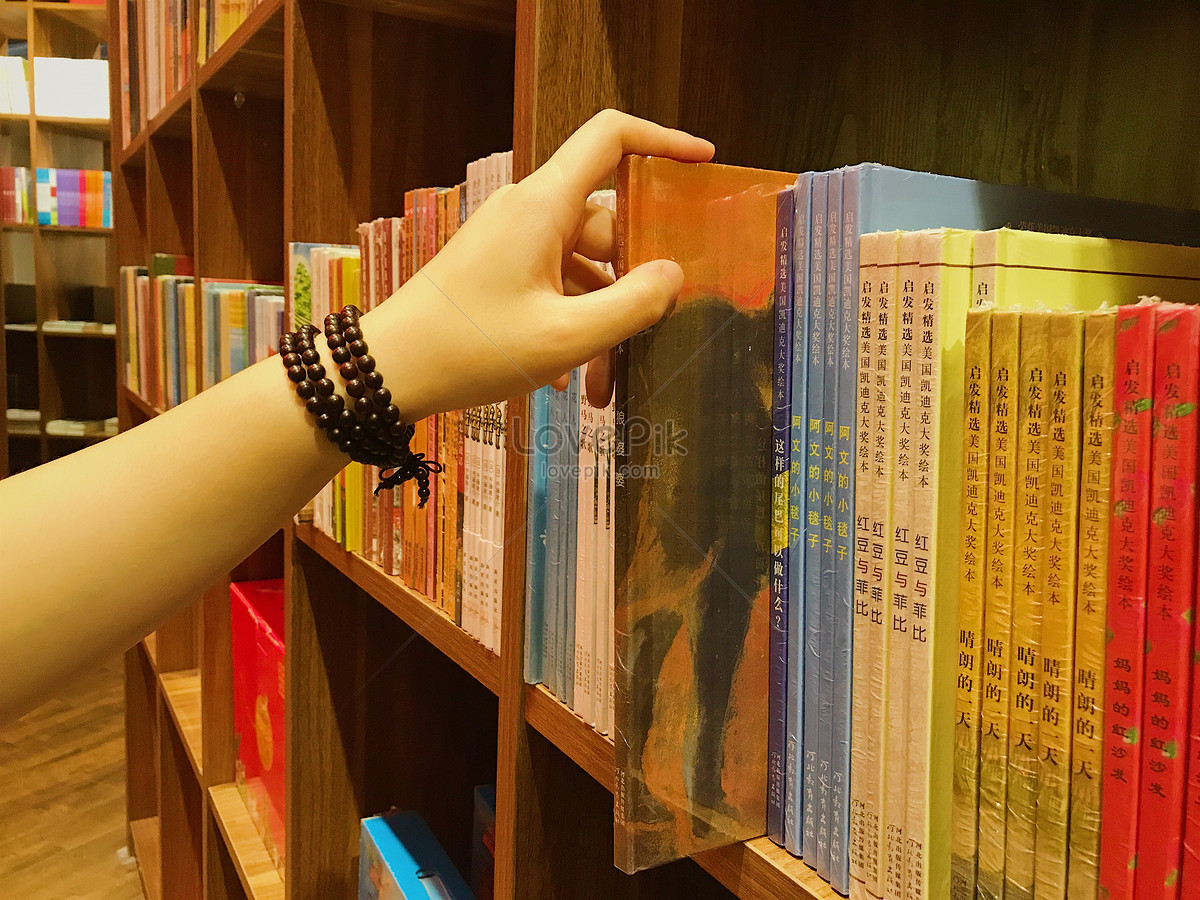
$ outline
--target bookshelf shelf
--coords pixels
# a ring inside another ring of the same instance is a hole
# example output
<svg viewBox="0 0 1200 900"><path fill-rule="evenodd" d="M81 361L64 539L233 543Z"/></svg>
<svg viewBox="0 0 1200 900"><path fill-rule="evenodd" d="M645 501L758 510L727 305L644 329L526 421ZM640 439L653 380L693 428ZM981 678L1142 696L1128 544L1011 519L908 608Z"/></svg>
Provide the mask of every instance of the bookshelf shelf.
<svg viewBox="0 0 1200 900"><path fill-rule="evenodd" d="M169 100L148 123L145 129L148 138L159 137L190 138L191 132L191 104L193 93L194 82L189 81Z"/></svg>
<svg viewBox="0 0 1200 900"><path fill-rule="evenodd" d="M162 900L161 875L161 837L159 816L151 816L129 822L129 828L133 851L138 863L139 874L146 900Z"/></svg>
<svg viewBox="0 0 1200 900"><path fill-rule="evenodd" d="M527 722L611 793L615 786L615 768L614 745L611 739L599 733L586 723L542 685L527 685L525 689L525 712Z"/></svg>
<svg viewBox="0 0 1200 900"><path fill-rule="evenodd" d="M515 26L516 0L451 0L445 3L434 0L338 0L350 6L356 6L392 15L433 22L446 25L483 30L503 34L512 34Z"/></svg>
<svg viewBox="0 0 1200 900"><path fill-rule="evenodd" d="M70 26L82 29L99 41L105 40L107 33L107 14L105 6L97 6L56 2L35 2L30 4L35 16L51 20L57 20Z"/></svg>
<svg viewBox="0 0 1200 900"><path fill-rule="evenodd" d="M211 810L248 900L284 900L285 896L283 881L273 863L247 808L239 788L234 783L210 787L208 792Z"/></svg>
<svg viewBox="0 0 1200 900"><path fill-rule="evenodd" d="M695 858L696 862L742 900L773 900L780 897L792 897L801 900L839 900L840 896L810 868L768 839L764 837L743 843L705 852Z"/></svg>
<svg viewBox="0 0 1200 900"><path fill-rule="evenodd" d="M119 167L144 167L146 159L146 145L148 132L148 128L142 128L120 151L114 154L114 166Z"/></svg>
<svg viewBox="0 0 1200 900"><path fill-rule="evenodd" d="M0 226L0 230L12 232L30 232L34 231L36 227L34 223L28 222L26 223L4 223Z"/></svg>
<svg viewBox="0 0 1200 900"><path fill-rule="evenodd" d="M225 91L278 100L283 97L284 47L283 0L268 0L253 10L251 14L198 70L198 85L200 90Z"/></svg>
<svg viewBox="0 0 1200 900"><path fill-rule="evenodd" d="M0 113L0 123L9 123L23 125L27 126L32 119L31 114L4 113ZM108 122L105 120L105 127L108 128Z"/></svg>
<svg viewBox="0 0 1200 900"><path fill-rule="evenodd" d="M399 618L494 694L499 692L499 658L450 620L428 599L356 554L345 551L340 545L308 523L296 523L295 528L296 539L308 546L340 572L358 585L380 604Z"/></svg>
<svg viewBox="0 0 1200 900"><path fill-rule="evenodd" d="M38 225L38 229L44 234L53 235L77 235L106 237L111 236L113 229L109 227L95 227L52 225Z"/></svg>
<svg viewBox="0 0 1200 900"><path fill-rule="evenodd" d="M134 408L140 413L143 418L152 418L162 413L162 411L148 402L138 394L132 391L123 385L119 386L119 395L124 403Z"/></svg>
<svg viewBox="0 0 1200 900"><path fill-rule="evenodd" d="M159 676L164 699L183 743L197 780L203 784L203 746L200 673L196 669L176 672L163 672Z"/></svg>
<svg viewBox="0 0 1200 900"><path fill-rule="evenodd" d="M73 134L85 137L100 139L108 137L111 125L108 119L71 118L63 117L46 117L34 115L33 119L39 128L46 128L66 134Z"/></svg>

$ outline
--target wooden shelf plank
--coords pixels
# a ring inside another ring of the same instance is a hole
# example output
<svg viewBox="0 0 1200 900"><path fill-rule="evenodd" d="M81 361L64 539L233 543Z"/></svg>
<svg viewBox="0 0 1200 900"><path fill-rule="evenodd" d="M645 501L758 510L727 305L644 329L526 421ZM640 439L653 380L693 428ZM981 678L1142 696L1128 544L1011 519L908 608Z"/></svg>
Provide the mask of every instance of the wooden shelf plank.
<svg viewBox="0 0 1200 900"><path fill-rule="evenodd" d="M131 821L129 824L134 854L137 861L139 874L146 900L158 900L162 897L161 880L161 834L159 818L154 816Z"/></svg>
<svg viewBox="0 0 1200 900"><path fill-rule="evenodd" d="M178 672L160 673L159 679L168 708L181 736L198 781L203 784L202 771L203 745L201 707L201 680L198 670L187 670Z"/></svg>
<svg viewBox="0 0 1200 900"><path fill-rule="evenodd" d="M588 725L541 684L526 686L526 721L609 791L615 791L615 754L613 741Z"/></svg>
<svg viewBox="0 0 1200 900"><path fill-rule="evenodd" d="M142 639L142 645L153 670L157 673L157 636L155 632L152 632Z"/></svg>
<svg viewBox="0 0 1200 900"><path fill-rule="evenodd" d="M115 167L123 167L127 166L144 168L146 160L146 143L149 130L148 126L144 126L129 142L125 147L115 154Z"/></svg>
<svg viewBox="0 0 1200 900"><path fill-rule="evenodd" d="M512 34L515 30L516 0L334 0L345 5L369 9L401 17L435 22L442 24L502 34Z"/></svg>
<svg viewBox="0 0 1200 900"><path fill-rule="evenodd" d="M200 90L216 89L281 100L283 95L284 52L283 0L267 0L253 10L251 14L199 69L198 80Z"/></svg>
<svg viewBox="0 0 1200 900"><path fill-rule="evenodd" d="M6 223L0 224L0 229L7 231L33 231L35 227L34 223L30 222L25 222L23 223Z"/></svg>
<svg viewBox="0 0 1200 900"><path fill-rule="evenodd" d="M111 128L110 120L106 118L79 118L44 116L35 115L33 117L39 127L45 127L53 130L96 139L109 139Z"/></svg>
<svg viewBox="0 0 1200 900"><path fill-rule="evenodd" d="M210 807L246 894L249 900L284 900L285 894L283 880L274 865L247 808L240 791L235 784L225 784L209 788Z"/></svg>
<svg viewBox="0 0 1200 900"><path fill-rule="evenodd" d="M296 523L295 530L297 539L308 546L431 643L494 694L499 691L499 658L442 613L428 598L404 585L398 578L385 574L382 569L359 556L346 551L336 542L307 523Z"/></svg>
<svg viewBox="0 0 1200 900"><path fill-rule="evenodd" d="M55 225L38 225L40 232L52 234L70 234L104 236L111 236L114 230L110 227L98 227Z"/></svg>
<svg viewBox="0 0 1200 900"><path fill-rule="evenodd" d="M23 124L27 126L32 118L31 114L3 113L0 116L0 123L6 123L6 122Z"/></svg>
<svg viewBox="0 0 1200 900"><path fill-rule="evenodd" d="M137 409L147 418L152 418L162 413L162 411L151 404L140 395L132 391L124 385L119 385L118 390L120 399Z"/></svg>
<svg viewBox="0 0 1200 900"><path fill-rule="evenodd" d="M193 83L189 81L150 119L145 130L150 137L162 137L191 138L191 104L193 89Z"/></svg>

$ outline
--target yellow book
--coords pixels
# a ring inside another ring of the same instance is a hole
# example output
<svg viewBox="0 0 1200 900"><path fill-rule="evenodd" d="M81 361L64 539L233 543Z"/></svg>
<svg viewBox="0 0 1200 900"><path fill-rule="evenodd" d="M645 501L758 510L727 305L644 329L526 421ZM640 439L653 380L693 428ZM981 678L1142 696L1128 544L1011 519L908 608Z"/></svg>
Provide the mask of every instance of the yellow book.
<svg viewBox="0 0 1200 900"><path fill-rule="evenodd" d="M182 320L184 325L185 345L184 401L197 395L196 321L195 283L188 283L180 286L180 292L183 299L183 313Z"/></svg>
<svg viewBox="0 0 1200 900"><path fill-rule="evenodd" d="M980 725L981 717L984 613L984 587L987 575L987 495L989 480L990 365L992 310L990 305L970 310L966 318L964 348L964 432L962 462L962 519L958 607L958 650L954 726L954 757L952 795L951 866L950 897L954 900L974 900L976 893L976 856L978 844L978 790Z"/></svg>
<svg viewBox="0 0 1200 900"><path fill-rule="evenodd" d="M1034 885L1036 804L1038 788L1038 747L1041 704L1041 648L1043 605L1047 559L1048 452L1050 337L1050 312L1038 310L1022 312L1019 376L1014 391L1018 407L1016 495L1017 513L1015 518L1012 623L1012 656L1009 677L1009 740L1007 808L1005 856L1005 898L1032 898Z"/></svg>
<svg viewBox="0 0 1200 900"><path fill-rule="evenodd" d="M1074 692L1071 767L1067 897L1071 900L1095 900L1098 888L1101 811L1101 778L1103 763L1103 691L1106 645L1106 610L1108 579L1108 548L1112 453L1114 353L1116 313L1112 308L1090 313L1085 321L1082 392L1083 415L1075 624Z"/></svg>
<svg viewBox="0 0 1200 900"><path fill-rule="evenodd" d="M345 470L345 548L350 552L362 554L363 548L363 519L361 499L363 488L363 466L359 463L350 463Z"/></svg>
<svg viewBox="0 0 1200 900"><path fill-rule="evenodd" d="M1075 589L1077 573L1077 537L1079 521L1080 445L1084 312L1061 310L1050 314L1047 376L1048 426L1046 441L1048 471L1045 546L1045 583L1042 605L1041 657L1038 666L1041 685L1035 841L1036 858L1034 888L1037 897L1064 897L1067 880L1067 853L1073 713L1072 694L1075 628Z"/></svg>
<svg viewBox="0 0 1200 900"><path fill-rule="evenodd" d="M234 317L233 306L233 292L229 290L218 291L219 314L218 369L217 373L218 381L222 381L231 376L231 337Z"/></svg>
<svg viewBox="0 0 1200 900"><path fill-rule="evenodd" d="M961 529L962 473L958 463L964 436L964 334L972 293L972 231L941 229L922 234L918 250L920 265L914 327L913 502L912 565L909 612L908 757L905 862L906 896L912 900L943 898L948 895L951 809L951 779L945 776L953 768L953 726L955 651L960 560L958 554Z"/></svg>
<svg viewBox="0 0 1200 900"><path fill-rule="evenodd" d="M905 867L906 820L907 814L909 679L911 640L910 636L913 568L913 502L916 383L914 360L917 350L914 323L917 319L919 269L919 244L922 232L905 232L900 236L897 270L897 299L893 319L896 324L895 376L890 399L894 406L895 422L893 432L894 483L888 526L892 542L891 555L892 570L887 596L886 677L889 700L884 718L885 754L889 764L884 790L885 875L883 897L889 900L906 898Z"/></svg>
<svg viewBox="0 0 1200 900"><path fill-rule="evenodd" d="M984 631L983 636L978 816L977 893L980 900L1002 900L1004 892L1006 804L1008 775L1008 673L1010 668L1013 588L1014 517L1016 512L1017 396L1021 318L1016 311L998 309L993 312L989 369L990 391L989 447L990 467L987 496L986 569L984 591ZM974 247L976 260L979 255L979 236Z"/></svg>

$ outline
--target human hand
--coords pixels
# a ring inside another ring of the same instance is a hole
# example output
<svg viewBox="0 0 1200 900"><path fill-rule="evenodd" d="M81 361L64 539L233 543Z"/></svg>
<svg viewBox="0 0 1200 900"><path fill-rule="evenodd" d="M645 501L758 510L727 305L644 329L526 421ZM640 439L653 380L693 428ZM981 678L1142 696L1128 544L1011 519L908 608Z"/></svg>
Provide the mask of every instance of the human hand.
<svg viewBox="0 0 1200 900"><path fill-rule="evenodd" d="M612 110L604 110L578 129L543 166L518 183L497 190L441 250L397 295L368 316L364 330L385 374L395 368L375 347L385 341L392 346L405 383L389 378L394 399L408 422L435 412L478 405L520 395L548 383L590 359L602 361L589 372L589 393L594 403L605 399L611 380L608 351L621 341L658 321L676 298L684 280L679 265L666 259L644 263L615 283L594 263L615 259L615 220L612 211L587 203L587 196L613 173L624 154L658 155L695 163L711 159L714 147L705 140ZM372 320L382 320L383 334Z"/></svg>

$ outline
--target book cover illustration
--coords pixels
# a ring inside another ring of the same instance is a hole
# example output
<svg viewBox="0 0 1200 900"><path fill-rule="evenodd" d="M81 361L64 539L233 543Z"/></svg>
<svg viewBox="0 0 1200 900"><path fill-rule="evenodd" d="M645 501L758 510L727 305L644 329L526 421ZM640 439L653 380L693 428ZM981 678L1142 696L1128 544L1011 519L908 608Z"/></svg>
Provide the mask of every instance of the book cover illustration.
<svg viewBox="0 0 1200 900"><path fill-rule="evenodd" d="M672 312L618 351L618 438L616 584L616 736L615 855L618 868L631 872L764 833L766 821L770 520L770 459L776 195L793 184L795 175L712 165L691 165L629 156L618 170L618 254L621 273L652 258L671 257L683 267L686 282Z"/></svg>

